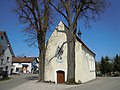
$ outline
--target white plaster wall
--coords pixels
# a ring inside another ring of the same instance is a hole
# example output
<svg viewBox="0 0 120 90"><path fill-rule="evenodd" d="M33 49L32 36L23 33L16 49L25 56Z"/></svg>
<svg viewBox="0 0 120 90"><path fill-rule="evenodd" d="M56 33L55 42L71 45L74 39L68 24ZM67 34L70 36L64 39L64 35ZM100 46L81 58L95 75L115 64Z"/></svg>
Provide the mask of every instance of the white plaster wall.
<svg viewBox="0 0 120 90"><path fill-rule="evenodd" d="M7 48L5 52L5 55L4 56L6 59L3 59L7 61L4 62L6 63L6 66L8 66L8 74L12 73L11 72L12 59L12 56L9 48ZM9 59L8 61L7 58L8 56L9 58Z"/></svg>
<svg viewBox="0 0 120 90"><path fill-rule="evenodd" d="M8 46L9 46L5 38L5 36L3 36L3 41L0 37L0 45L3 47L1 48L5 50L4 54L0 57L0 62L2 58L4 61L4 65L0 65L2 68L3 66L3 70L6 70L6 68L4 67L8 66L8 74L12 73L11 72L11 68L12 60L12 55ZM9 57L9 60L7 60L7 57Z"/></svg>
<svg viewBox="0 0 120 90"><path fill-rule="evenodd" d="M78 82L79 82L79 79L81 82L81 77L83 77L83 71L81 67L82 65L82 50L81 46L82 44L77 41L76 40L75 47L76 45L75 50L75 59L76 63L74 64L76 65L75 68L76 66L75 71L75 81Z"/></svg>
<svg viewBox="0 0 120 90"><path fill-rule="evenodd" d="M17 63L13 63L13 73L16 73L16 68L22 68L22 64Z"/></svg>
<svg viewBox="0 0 120 90"><path fill-rule="evenodd" d="M45 65L46 63L45 67L46 65L45 70L45 81L51 81L57 83L57 79L56 75L57 77L56 72L60 70L61 70L65 72L65 82L67 78L67 56L66 58L67 54L67 48L65 47L67 47L66 43L63 47L63 49L62 60L57 59L57 57L54 57L57 50L58 45L59 46L61 47L61 46L66 40L66 36L65 34L61 32L57 32L57 30L64 30L64 26L62 22L60 22L58 27L55 27L58 29L54 31L51 36L48 42L48 44L47 48L48 48L46 52L46 61ZM53 59L50 61L50 60L52 57Z"/></svg>
<svg viewBox="0 0 120 90"><path fill-rule="evenodd" d="M76 62L76 71L75 69L76 73L75 71L76 80L75 78L76 82L80 82L83 83L91 80L96 78L95 71L95 59L93 54L87 49L77 41L76 42L76 50L75 48L76 52L76 58L75 56L76 60L75 58Z"/></svg>
<svg viewBox="0 0 120 90"><path fill-rule="evenodd" d="M27 69L31 74L31 68L32 70L31 63L17 63L13 63L14 69L13 68L13 73L16 73L16 68L22 68L23 66L23 64L24 64L28 65Z"/></svg>
<svg viewBox="0 0 120 90"><path fill-rule="evenodd" d="M63 33L59 32L58 33L56 29L52 34L48 42L48 44L46 54L45 71L45 76L44 80L47 81L51 81L57 83L57 77L56 72L59 70L61 70L65 72L65 82L67 79L67 44L64 45L63 49L64 51L62 57L63 61L59 62L58 62L56 57L54 57L55 53L59 44L60 47L64 41L65 43L66 39L66 35ZM75 70L75 78L76 82L82 81L81 82L83 83L93 79L95 79L96 75L95 77L95 58L93 57L94 55L79 42L76 39L75 52L76 53L75 56L76 65ZM63 30L63 32L65 28L63 23L61 22L60 22L57 28L59 29L57 30ZM52 57L53 59L50 62L50 60Z"/></svg>

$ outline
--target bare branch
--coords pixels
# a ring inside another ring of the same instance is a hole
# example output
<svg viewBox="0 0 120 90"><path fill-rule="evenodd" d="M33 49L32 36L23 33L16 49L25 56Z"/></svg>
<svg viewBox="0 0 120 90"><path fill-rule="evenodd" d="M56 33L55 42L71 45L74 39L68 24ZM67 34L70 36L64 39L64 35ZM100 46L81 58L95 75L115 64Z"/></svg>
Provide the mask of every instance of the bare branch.
<svg viewBox="0 0 120 90"><path fill-rule="evenodd" d="M71 28L71 23L72 23L71 19L72 19L70 11L70 2L72 1L68 0L69 1L60 0L62 3L65 9L67 16L66 15L68 24ZM65 14L64 13L64 15L65 15Z"/></svg>
<svg viewBox="0 0 120 90"><path fill-rule="evenodd" d="M63 41L63 43L59 49L57 53L55 53L55 55L49 60L48 61L49 64L52 60L53 59L58 55L59 55L63 47L67 42L66 40L64 43Z"/></svg>
<svg viewBox="0 0 120 90"><path fill-rule="evenodd" d="M24 29L25 34L27 34L27 38L26 41L30 47L31 46L37 44L39 52L39 60L40 58L39 66L40 66L39 68L40 72L43 72L41 73L39 73L39 81L43 81L44 77L44 66L45 56L46 48L45 44L46 34L47 29L49 25L48 23L50 22L49 20L50 14L49 16L50 11L49 10L49 6L46 2L48 1L46 0L38 0L40 1L36 0L16 0L17 4L17 7L16 12L19 17L20 23L24 24L27 26Z"/></svg>
<svg viewBox="0 0 120 90"><path fill-rule="evenodd" d="M35 13L34 7L35 8L33 1L31 0L32 8L26 3L26 7L30 10L34 18L35 24L36 26L36 30L39 30L37 21L38 21L36 16Z"/></svg>
<svg viewBox="0 0 120 90"><path fill-rule="evenodd" d="M63 12L58 9L60 8L58 8L50 2L48 3L58 12L62 15L63 15L66 20L68 21L68 19Z"/></svg>
<svg viewBox="0 0 120 90"><path fill-rule="evenodd" d="M76 11L73 21L73 27L75 27L75 22L77 22L78 18L80 14L81 13L85 11L83 10L90 9L94 11L95 9L90 7L91 5L95 5L96 3L91 0L87 2L86 2L83 0L81 0L81 1L76 9ZM75 6L77 4L76 2Z"/></svg>

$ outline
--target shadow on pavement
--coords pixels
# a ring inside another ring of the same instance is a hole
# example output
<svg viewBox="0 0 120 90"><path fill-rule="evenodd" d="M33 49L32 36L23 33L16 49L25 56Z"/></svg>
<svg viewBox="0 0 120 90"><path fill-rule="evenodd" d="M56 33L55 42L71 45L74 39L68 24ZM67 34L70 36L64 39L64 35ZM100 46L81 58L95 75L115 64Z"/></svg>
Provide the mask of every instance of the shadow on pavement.
<svg viewBox="0 0 120 90"><path fill-rule="evenodd" d="M26 78L28 79L26 80L38 80L38 76L30 76Z"/></svg>

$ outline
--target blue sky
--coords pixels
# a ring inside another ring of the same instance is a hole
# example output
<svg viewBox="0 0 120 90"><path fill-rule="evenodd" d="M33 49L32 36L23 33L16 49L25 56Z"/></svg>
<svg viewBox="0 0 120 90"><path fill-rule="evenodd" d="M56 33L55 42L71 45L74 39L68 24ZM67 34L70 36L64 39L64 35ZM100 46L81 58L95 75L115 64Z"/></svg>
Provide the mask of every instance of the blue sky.
<svg viewBox="0 0 120 90"><path fill-rule="evenodd" d="M112 5L111 8L107 9L106 11L97 22L90 22L91 28L87 28L82 24L79 25L82 32L82 39L85 44L93 51L96 53L96 60L100 60L102 56L106 56L107 55L111 57L115 56L116 54L120 54L120 38L119 40L120 34L120 4L119 6L120 0L108 0L110 1ZM19 24L18 19L17 21L17 16L12 12L12 8L16 7L15 6L15 0L0 0L0 30L6 31L9 38L9 40L12 46L14 52L16 56L24 55L29 56L38 56L38 52L37 48L33 47L31 47L27 46L27 45L24 40L25 40L25 37L23 32L22 31L23 25ZM51 27L53 28L57 27L55 25Z"/></svg>

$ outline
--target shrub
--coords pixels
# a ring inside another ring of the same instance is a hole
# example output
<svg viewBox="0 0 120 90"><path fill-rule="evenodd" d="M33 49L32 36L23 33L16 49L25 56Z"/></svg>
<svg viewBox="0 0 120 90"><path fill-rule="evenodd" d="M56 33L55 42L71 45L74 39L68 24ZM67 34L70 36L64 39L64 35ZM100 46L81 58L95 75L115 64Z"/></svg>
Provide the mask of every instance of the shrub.
<svg viewBox="0 0 120 90"><path fill-rule="evenodd" d="M2 75L3 79L9 78L8 77L8 71L2 71Z"/></svg>

